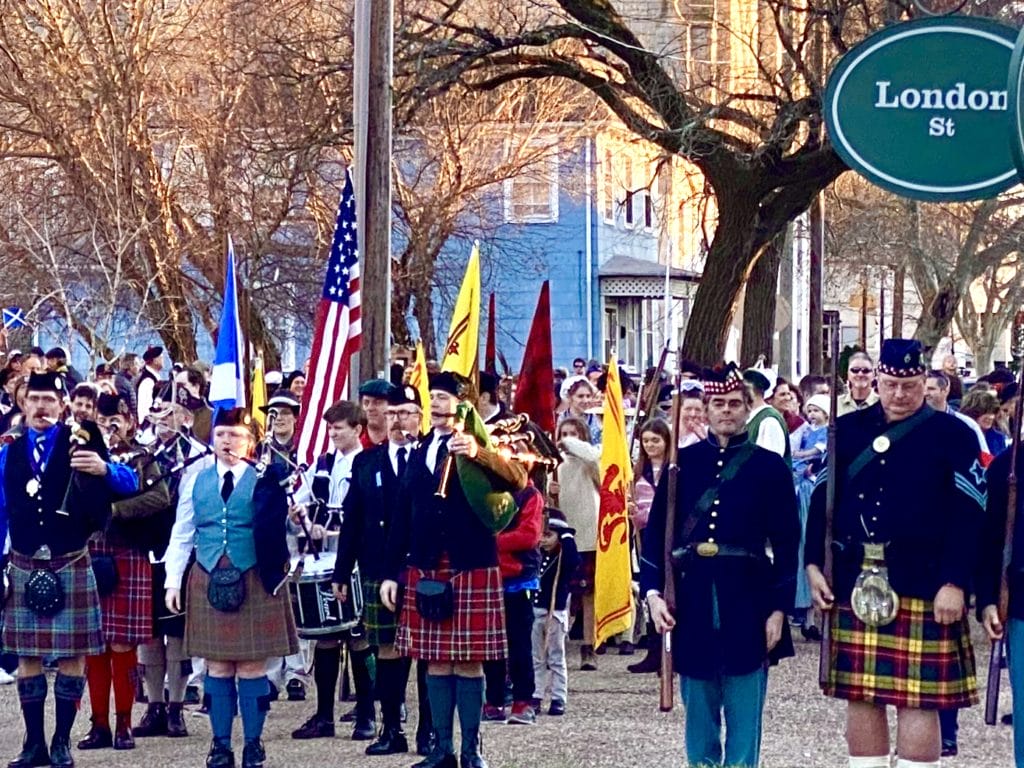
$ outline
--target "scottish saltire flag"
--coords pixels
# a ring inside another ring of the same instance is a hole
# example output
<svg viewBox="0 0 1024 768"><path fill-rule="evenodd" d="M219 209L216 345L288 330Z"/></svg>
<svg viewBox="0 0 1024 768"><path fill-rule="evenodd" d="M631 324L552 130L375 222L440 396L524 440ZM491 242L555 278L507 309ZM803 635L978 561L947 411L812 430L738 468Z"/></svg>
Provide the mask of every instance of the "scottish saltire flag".
<svg viewBox="0 0 1024 768"><path fill-rule="evenodd" d="M239 319L235 275L235 261L232 241L229 235L224 288L224 297L210 386L209 402L216 409L227 409L246 406L246 401L243 371L244 363L242 332Z"/></svg>
<svg viewBox="0 0 1024 768"><path fill-rule="evenodd" d="M2 309L2 317L3 329L8 330L18 329L25 326L26 320L23 309L19 307L8 307Z"/></svg>
<svg viewBox="0 0 1024 768"><path fill-rule="evenodd" d="M299 427L298 460L310 465L328 446L328 426L322 419L323 412L336 401L347 398L352 356L359 349L361 334L360 272L355 200L351 176L347 170L336 221L336 228L328 261L322 296L316 311L313 340L307 382L303 393Z"/></svg>

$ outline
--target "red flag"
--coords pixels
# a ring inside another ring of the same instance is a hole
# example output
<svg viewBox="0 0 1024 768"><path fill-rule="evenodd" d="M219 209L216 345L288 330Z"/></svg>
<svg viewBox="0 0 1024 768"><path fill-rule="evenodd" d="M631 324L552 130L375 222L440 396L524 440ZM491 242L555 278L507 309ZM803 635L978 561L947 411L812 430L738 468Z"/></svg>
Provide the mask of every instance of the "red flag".
<svg viewBox="0 0 1024 768"><path fill-rule="evenodd" d="M489 373L496 374L496 333L495 300L495 293L491 291L489 300L488 319L485 353L485 363L484 370Z"/></svg>
<svg viewBox="0 0 1024 768"><path fill-rule="evenodd" d="M513 409L516 413L525 413L546 432L554 433L555 428L554 413L556 405L553 370L549 282L545 281L542 286L527 342L517 386Z"/></svg>

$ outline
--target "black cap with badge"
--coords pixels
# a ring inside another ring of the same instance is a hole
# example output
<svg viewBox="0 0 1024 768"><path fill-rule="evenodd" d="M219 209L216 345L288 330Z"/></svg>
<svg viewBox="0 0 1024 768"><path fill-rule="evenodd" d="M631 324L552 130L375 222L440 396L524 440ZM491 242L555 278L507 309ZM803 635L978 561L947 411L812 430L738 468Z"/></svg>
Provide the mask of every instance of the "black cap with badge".
<svg viewBox="0 0 1024 768"><path fill-rule="evenodd" d="M423 408L420 399L419 394L415 388L409 385L395 386L388 396L388 404L392 406L400 406L408 404L414 405L418 408Z"/></svg>
<svg viewBox="0 0 1024 768"><path fill-rule="evenodd" d="M43 372L32 372L29 377L27 384L27 391L46 392L52 392L62 398L66 396L66 386L62 375L53 371L47 371Z"/></svg>
<svg viewBox="0 0 1024 768"><path fill-rule="evenodd" d="M879 358L877 369L879 373L899 378L908 378L926 374L926 368L921 358L922 354L922 346L919 340L892 338L883 341Z"/></svg>
<svg viewBox="0 0 1024 768"><path fill-rule="evenodd" d="M289 390L285 389L278 389L270 398L266 405L260 406L260 410L266 413L272 409L287 408L291 410L294 416L298 417L302 405L296 395Z"/></svg>

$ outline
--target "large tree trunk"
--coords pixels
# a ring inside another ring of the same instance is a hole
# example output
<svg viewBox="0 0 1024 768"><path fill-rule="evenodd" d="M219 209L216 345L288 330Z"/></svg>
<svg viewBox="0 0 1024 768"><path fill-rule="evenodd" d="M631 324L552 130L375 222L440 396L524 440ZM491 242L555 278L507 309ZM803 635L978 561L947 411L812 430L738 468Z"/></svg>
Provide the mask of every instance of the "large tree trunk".
<svg viewBox="0 0 1024 768"><path fill-rule="evenodd" d="M745 200L740 201L719 195L719 218L712 244L707 255L701 279L693 300L693 310L687 326L683 344L683 357L703 365L710 366L722 361L737 301L753 256L751 252L757 224L757 203Z"/></svg>
<svg viewBox="0 0 1024 768"><path fill-rule="evenodd" d="M764 248L754 265L746 284L744 303L741 349L741 360L744 367L752 366L762 354L767 364L772 363L779 275L785 238L785 231Z"/></svg>
<svg viewBox="0 0 1024 768"><path fill-rule="evenodd" d="M923 309L917 327L915 338L920 341L926 350L933 349L939 342L943 336L949 335L950 326L962 297L960 292L952 280L946 279L939 286L934 297Z"/></svg>

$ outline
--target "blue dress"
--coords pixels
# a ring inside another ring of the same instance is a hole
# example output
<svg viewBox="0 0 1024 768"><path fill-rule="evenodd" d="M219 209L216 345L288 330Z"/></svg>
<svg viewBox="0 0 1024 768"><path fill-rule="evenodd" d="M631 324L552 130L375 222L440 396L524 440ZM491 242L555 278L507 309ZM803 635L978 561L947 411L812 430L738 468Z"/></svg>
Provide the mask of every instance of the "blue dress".
<svg viewBox="0 0 1024 768"><path fill-rule="evenodd" d="M799 609L806 609L812 606L810 590L804 566L803 554L806 534L806 528L811 497L818 471L824 467L825 447L827 440L827 424L817 427L809 424L800 430L799 444L795 447L795 451L804 452L816 447L819 451L813 458L800 459L794 458L793 463L794 484L799 504L799 514L801 526L801 543L796 580L797 584L794 608Z"/></svg>

